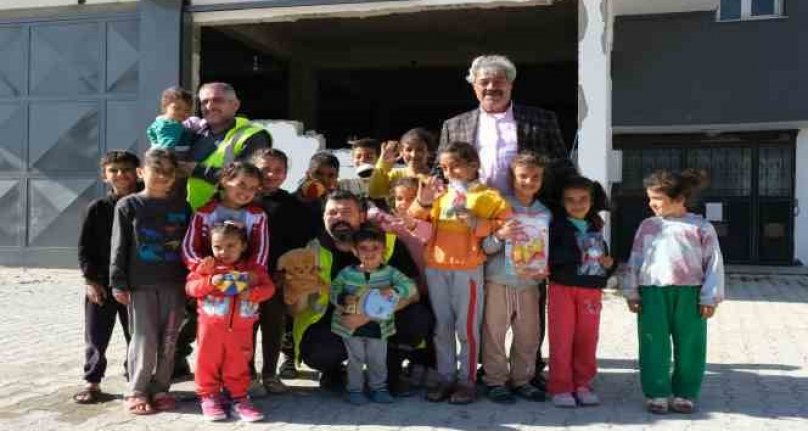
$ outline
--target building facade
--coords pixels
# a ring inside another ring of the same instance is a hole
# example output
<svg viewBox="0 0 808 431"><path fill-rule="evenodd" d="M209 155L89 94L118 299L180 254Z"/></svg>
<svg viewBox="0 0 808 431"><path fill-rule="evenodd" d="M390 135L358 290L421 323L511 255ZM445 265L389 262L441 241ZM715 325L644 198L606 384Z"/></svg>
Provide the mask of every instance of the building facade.
<svg viewBox="0 0 808 431"><path fill-rule="evenodd" d="M98 178L97 160L104 151L115 148L145 149L143 130L156 113L160 90L178 83L194 89L202 80L221 79L235 82L250 118L289 118L336 140L343 140L348 130L393 139L407 123L435 128L441 120L475 105L474 98L462 78L470 58L483 52L502 52L512 57L520 68L515 100L556 110L583 173L611 186L616 208L612 218L612 241L621 254L638 220L646 215L638 180L652 168L696 165L710 169L714 182L703 203L715 220L730 261L782 263L808 259L808 214L792 215L800 198L808 202L800 168L808 157L808 107L798 77L808 66L798 39L807 27L805 7L774 1L772 16L755 20L768 10L752 0L738 0L739 10L724 5L724 21L717 19L718 0L394 0L382 1L360 0L41 0L24 2L0 0L0 130L5 138L0 144L0 265L73 266L80 214L89 201L105 192Z"/></svg>

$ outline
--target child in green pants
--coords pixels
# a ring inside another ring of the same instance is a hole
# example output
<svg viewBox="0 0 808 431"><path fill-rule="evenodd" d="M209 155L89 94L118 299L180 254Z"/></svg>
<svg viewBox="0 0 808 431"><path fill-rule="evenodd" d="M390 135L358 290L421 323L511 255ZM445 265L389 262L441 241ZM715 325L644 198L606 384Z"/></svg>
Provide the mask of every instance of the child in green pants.
<svg viewBox="0 0 808 431"><path fill-rule="evenodd" d="M635 236L623 288L630 311L638 314L639 358L641 382L648 411L659 414L667 413L669 409L681 413L693 413L700 389L706 364L706 319L712 317L718 304L724 297L724 279L723 260L716 232L711 223L700 216L687 211L687 203L705 182L704 174L693 169L679 173L658 170L644 180L650 207L656 215L641 222ZM674 362L671 375L671 341L673 342Z"/></svg>

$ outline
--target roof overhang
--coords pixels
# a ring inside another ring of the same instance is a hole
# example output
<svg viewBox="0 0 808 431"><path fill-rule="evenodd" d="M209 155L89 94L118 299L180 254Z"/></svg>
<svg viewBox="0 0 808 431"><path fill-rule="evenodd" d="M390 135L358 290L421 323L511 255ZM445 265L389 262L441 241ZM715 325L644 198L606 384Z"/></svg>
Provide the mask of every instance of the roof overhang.
<svg viewBox="0 0 808 431"><path fill-rule="evenodd" d="M615 15L643 15L662 14L705 11L713 11L717 10L719 4L719 0L613 0L613 11Z"/></svg>
<svg viewBox="0 0 808 431"><path fill-rule="evenodd" d="M194 23L198 25L224 25L246 23L282 21L293 21L301 19L331 17L368 17L393 14L422 12L426 11L465 8L487 8L541 6L549 6L560 0L388 0L379 1L365 0L332 0L327 2L322 0L226 0L192 0L186 11L193 13Z"/></svg>

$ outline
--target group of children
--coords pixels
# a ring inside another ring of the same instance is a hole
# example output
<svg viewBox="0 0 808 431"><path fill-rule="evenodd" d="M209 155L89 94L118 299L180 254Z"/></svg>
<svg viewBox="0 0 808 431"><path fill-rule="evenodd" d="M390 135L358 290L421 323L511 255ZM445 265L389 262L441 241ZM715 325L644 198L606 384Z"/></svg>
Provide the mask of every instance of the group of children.
<svg viewBox="0 0 808 431"><path fill-rule="evenodd" d="M79 250L82 271L87 281L85 388L73 398L80 403L96 402L106 365L105 352L117 315L128 338L126 410L136 415L175 409L176 401L169 390L177 334L187 297L197 298L199 319L195 381L204 418L217 421L232 415L246 421L262 420L263 414L249 399L255 328L259 322L264 336L264 384L282 385L275 375L283 323L282 285L275 269L280 254L303 245L316 231L295 236L296 214L318 209L328 193L347 186L368 198L370 226L361 227L352 237L357 263L334 275L329 299L337 311L331 330L342 337L348 353L348 402L366 403L363 368L367 368L370 401L393 402L386 388L386 339L396 331L393 311L401 299L419 297L430 304L436 320L433 340L438 383L427 390L426 399L461 404L475 401L477 374L481 374L491 401L511 404L517 397L542 402L547 391L558 408L600 404L593 390L602 293L617 264L608 254L599 212L607 209L605 193L598 184L577 174L558 179L558 200L542 202L547 162L540 154L520 153L510 162L508 190L498 190L479 182L480 158L471 143L451 142L436 157L444 179L429 175L434 138L423 129L412 129L397 142L363 141L353 147L357 166L373 164L371 174L357 183L339 182L339 163L333 155L318 152L311 160L306 177L294 195L279 189L286 177L287 157L277 149L262 150L248 162L232 162L223 169L213 199L195 212L174 191L178 174L177 147L183 147L185 128L173 130L187 113L174 116L170 110L149 129L168 140L155 142L141 163L135 154L113 150L101 160L101 172L111 194L90 204L83 224ZM654 215L639 226L622 286L631 311L638 314L641 382L650 412L692 412L704 372L706 349L706 321L723 298L723 264L715 229L700 216L687 212L687 204L705 181L697 172L654 172L644 183ZM422 274L414 281L384 262L385 232L394 234L407 248ZM371 309L360 304L373 290L377 295L373 323L354 330L343 325L338 315ZM544 300L548 300L550 367L546 389L536 367L544 334ZM508 328L514 333L509 353L505 341ZM671 338L676 352L671 376ZM400 158L405 167L393 167Z"/></svg>

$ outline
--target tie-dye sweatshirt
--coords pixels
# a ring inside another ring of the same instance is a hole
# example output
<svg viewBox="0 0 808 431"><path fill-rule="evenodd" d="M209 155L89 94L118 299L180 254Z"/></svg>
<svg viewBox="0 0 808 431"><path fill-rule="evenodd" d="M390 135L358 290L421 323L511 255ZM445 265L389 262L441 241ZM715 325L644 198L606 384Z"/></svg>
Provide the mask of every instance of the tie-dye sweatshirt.
<svg viewBox="0 0 808 431"><path fill-rule="evenodd" d="M640 225L636 233L623 283L624 296L628 299L639 299L639 286L701 286L700 303L704 305L716 305L724 299L724 274L723 259L716 232L711 223L699 215L688 213L682 217L653 217L645 219Z"/></svg>

